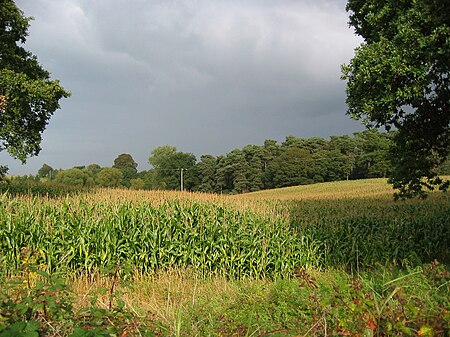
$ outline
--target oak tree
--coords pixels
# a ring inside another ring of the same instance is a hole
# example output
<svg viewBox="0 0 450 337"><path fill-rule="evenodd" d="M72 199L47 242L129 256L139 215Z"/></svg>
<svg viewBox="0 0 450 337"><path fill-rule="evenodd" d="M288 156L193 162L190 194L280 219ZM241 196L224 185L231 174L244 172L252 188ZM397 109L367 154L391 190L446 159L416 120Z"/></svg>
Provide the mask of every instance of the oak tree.
<svg viewBox="0 0 450 337"><path fill-rule="evenodd" d="M59 83L59 81L50 79L50 73L41 66L34 55L23 47L27 37L29 25L31 18L25 16L12 0L1 0L0 5L0 151L6 150L15 158L25 162L27 157L37 155L40 151L41 135L53 114L59 107L59 100L70 95Z"/></svg>
<svg viewBox="0 0 450 337"><path fill-rule="evenodd" d="M450 182L441 180L436 174L435 168L447 158L450 146L450 21L450 7L447 0L349 0L346 8L350 15L350 24L365 41L355 50L355 55L348 65L342 67L343 79L347 80L347 96L348 112L353 118L362 119L367 126L392 128L396 129L391 155L393 169L390 175L390 181L399 192L396 197L426 196L425 190L434 188L447 189Z"/></svg>

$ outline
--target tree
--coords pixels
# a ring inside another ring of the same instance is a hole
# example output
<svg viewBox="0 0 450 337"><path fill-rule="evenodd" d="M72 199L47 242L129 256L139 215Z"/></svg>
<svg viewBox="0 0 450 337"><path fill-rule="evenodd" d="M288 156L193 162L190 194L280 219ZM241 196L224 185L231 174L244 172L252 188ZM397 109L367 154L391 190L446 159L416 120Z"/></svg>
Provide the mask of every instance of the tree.
<svg viewBox="0 0 450 337"><path fill-rule="evenodd" d="M216 173L217 175L217 160L214 156L210 155L201 155L200 161L197 165L197 169L199 174L199 182L198 191L211 193L216 192L217 180Z"/></svg>
<svg viewBox="0 0 450 337"><path fill-rule="evenodd" d="M419 1L407 0L349 0L346 7L350 14L350 24L365 41L356 50L355 55L348 65L342 67L343 79L347 80L347 96L348 112L353 118L360 119L368 126L394 128L398 130L393 139L394 145L391 150L393 169L390 175L390 181L399 192L396 197L426 196L424 189L447 189L450 182L442 180L436 176L435 168L444 161L449 153L450 137L450 61L450 7L446 0L423 0Z"/></svg>
<svg viewBox="0 0 450 337"><path fill-rule="evenodd" d="M220 192L229 193L243 193L249 191L249 183L248 177L249 165L242 150L238 149L234 149L225 156L218 156L217 175L217 188Z"/></svg>
<svg viewBox="0 0 450 337"><path fill-rule="evenodd" d="M31 18L24 17L23 13L12 0L1 0L0 5L0 151L7 150L11 156L24 162L28 156L36 156L40 151L41 135L53 114L59 107L59 100L64 97L69 97L70 93L63 88L57 80L51 80L49 72L43 69L33 54L23 48L21 44L25 43Z"/></svg>
<svg viewBox="0 0 450 337"><path fill-rule="evenodd" d="M145 188L145 184L144 180L140 178L135 178L137 179L131 179L130 182L130 188L136 190L141 190Z"/></svg>
<svg viewBox="0 0 450 337"><path fill-rule="evenodd" d="M144 189L152 189L153 185L154 170L149 170L147 171L142 171L138 172L136 180L137 179L141 179L144 183Z"/></svg>
<svg viewBox="0 0 450 337"><path fill-rule="evenodd" d="M137 167L138 165L134 160L130 154L121 154L114 160L114 164L113 167L118 169L122 172L123 176L121 184L126 187L130 187L130 180L136 178L137 172Z"/></svg>
<svg viewBox="0 0 450 337"><path fill-rule="evenodd" d="M178 190L181 186L181 170L183 170L183 188L186 190L193 190L198 184L198 177L196 165L196 157L190 153L177 152L176 148L172 146L166 145L155 148L151 153L152 155L148 158L149 162L153 167L153 187L159 189Z"/></svg>
<svg viewBox="0 0 450 337"><path fill-rule="evenodd" d="M54 172L54 169L50 166L49 165L44 163L42 167L38 170L38 177L43 178L51 179Z"/></svg>
<svg viewBox="0 0 450 337"><path fill-rule="evenodd" d="M273 178L273 173L268 168L273 160L280 155L281 151L281 146L277 144L277 140L265 140L263 145L264 149L263 164L263 168L264 172L263 177L264 189L270 188L274 187Z"/></svg>
<svg viewBox="0 0 450 337"><path fill-rule="evenodd" d="M312 183L315 172L315 164L312 155L308 150L300 148L296 146L291 146L284 150L282 154L272 161L269 168L273 175L273 179L274 187L283 187L308 184Z"/></svg>
<svg viewBox="0 0 450 337"><path fill-rule="evenodd" d="M59 171L56 175L55 181L62 184L70 185L85 186L90 186L94 184L94 181L92 175L88 171L77 168L71 168L71 169Z"/></svg>
<svg viewBox="0 0 450 337"><path fill-rule="evenodd" d="M386 177L390 171L391 165L389 155L389 151L392 145L391 137L393 133L382 133L375 129L369 129L361 132L354 133L354 138L358 151L355 155L355 168L354 177L359 178L369 178Z"/></svg>
<svg viewBox="0 0 450 337"><path fill-rule="evenodd" d="M349 175L352 168L352 163L350 158L336 149L337 150L325 150L319 151L313 154L314 169L314 182L324 181L326 182L330 181L345 180Z"/></svg>
<svg viewBox="0 0 450 337"><path fill-rule="evenodd" d="M94 163L89 165L86 168L87 171L91 172L94 176L100 172L102 168L101 167L99 164Z"/></svg>
<svg viewBox="0 0 450 337"><path fill-rule="evenodd" d="M136 174L137 172L137 167L138 165L134 160L130 154L120 154L114 161L114 163L113 167L120 169L128 168L132 169Z"/></svg>
<svg viewBox="0 0 450 337"><path fill-rule="evenodd" d="M264 146L248 145L241 149L247 162L246 178L248 182L248 188L249 192L261 190L264 186L266 154Z"/></svg>
<svg viewBox="0 0 450 337"><path fill-rule="evenodd" d="M122 172L118 169L117 168L105 167L96 175L96 182L99 186L106 187L116 187L120 186L121 181L123 177L123 176Z"/></svg>

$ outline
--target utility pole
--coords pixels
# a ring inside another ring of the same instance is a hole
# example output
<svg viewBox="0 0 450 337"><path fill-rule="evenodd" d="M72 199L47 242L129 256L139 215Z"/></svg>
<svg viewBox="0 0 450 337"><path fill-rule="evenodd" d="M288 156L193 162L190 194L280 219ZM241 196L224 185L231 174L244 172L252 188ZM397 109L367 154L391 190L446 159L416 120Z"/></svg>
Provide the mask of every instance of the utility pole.
<svg viewBox="0 0 450 337"><path fill-rule="evenodd" d="M180 170L180 181L181 179L180 186L180 190L182 191L184 190L183 181L183 173L184 169L182 167Z"/></svg>

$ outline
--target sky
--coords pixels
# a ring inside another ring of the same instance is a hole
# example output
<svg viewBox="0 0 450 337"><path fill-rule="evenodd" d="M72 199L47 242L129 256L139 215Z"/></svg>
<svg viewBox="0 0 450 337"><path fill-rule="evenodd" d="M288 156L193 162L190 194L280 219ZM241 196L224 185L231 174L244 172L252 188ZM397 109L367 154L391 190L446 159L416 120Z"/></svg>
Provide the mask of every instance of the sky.
<svg viewBox="0 0 450 337"><path fill-rule="evenodd" d="M287 136L327 138L332 135L350 134L363 129L360 122L352 120L346 113L345 82L340 79L340 65L349 62L361 41L349 26L344 0L57 0L15 0L18 7L33 18L25 48L35 54L43 67L71 93L72 97L60 100L61 108L56 111L44 132L39 156L28 159L25 165L13 159L4 151L0 153L0 164L10 166L9 175L34 174L45 163L56 169L96 163L102 166L112 166L115 158L122 153L130 153L138 164L138 171L149 169L148 158L154 148L164 145L174 145L179 151L194 153L199 159L202 154L222 155L249 144L262 145L267 138L282 143Z"/></svg>

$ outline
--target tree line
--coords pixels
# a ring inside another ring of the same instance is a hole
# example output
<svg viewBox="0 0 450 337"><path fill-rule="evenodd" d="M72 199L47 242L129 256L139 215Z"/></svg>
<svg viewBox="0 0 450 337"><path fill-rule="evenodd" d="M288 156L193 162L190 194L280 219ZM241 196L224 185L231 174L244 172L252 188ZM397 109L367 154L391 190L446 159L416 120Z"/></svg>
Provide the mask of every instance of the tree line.
<svg viewBox="0 0 450 337"><path fill-rule="evenodd" d="M119 167L98 170L100 166L73 168L70 172L60 173L58 179L86 184L106 184L118 180L122 186L146 186L150 188L173 188L177 178L171 172L180 171L180 185L184 186L183 173L187 174L189 188L209 191L242 192L301 183L333 180L346 175L347 179L361 175L384 174L389 171L389 181L398 192L394 198L426 197L426 190L439 189L445 191L450 187L450 180L443 180L437 174L448 162L450 151L450 86L449 68L450 50L449 6L445 0L407 1L348 0L346 9L349 13L349 23L363 40L348 64L342 66L342 78L346 83L348 114L369 127L382 127L397 130L390 139L390 157L387 164L380 158L371 158L361 165L359 161L366 153L357 147L347 150L333 147L333 138L329 141L317 140L316 149L303 144L304 140L296 140L289 137L280 145L268 140L262 147L249 146L235 150L224 156L203 156L198 164L193 155L180 153L170 146L156 149L150 160L154 168L140 177L136 171L133 178L127 178L134 169L124 170ZM26 40L31 17L26 17L13 0L2 0L0 4L0 100L0 152L6 150L13 157L25 163L27 157L37 155L40 151L41 136L51 116L60 107L59 100L70 95L38 62L36 56L22 47ZM168 164L158 158L158 152L175 163ZM6 175L8 168L0 165L0 180ZM375 157L383 155L382 149L373 153Z"/></svg>
<svg viewBox="0 0 450 337"><path fill-rule="evenodd" d="M36 176L17 177L14 179L49 181L70 185L112 187L122 187L136 189L186 190L213 193L243 193L267 189L341 180L388 177L392 169L390 154L394 132L381 132L375 129L369 129L364 131L355 133L351 136L332 136L328 139L318 137L304 138L289 136L280 144L274 140L266 140L263 145L249 145L231 151L225 155L202 155L198 160L194 154L177 151L174 146L166 145L155 148L148 159L152 169L138 172L138 165L130 154L119 154L111 167L102 167L97 164L56 170L47 164L42 165ZM450 166L448 162L440 167L439 174L450 174Z"/></svg>

